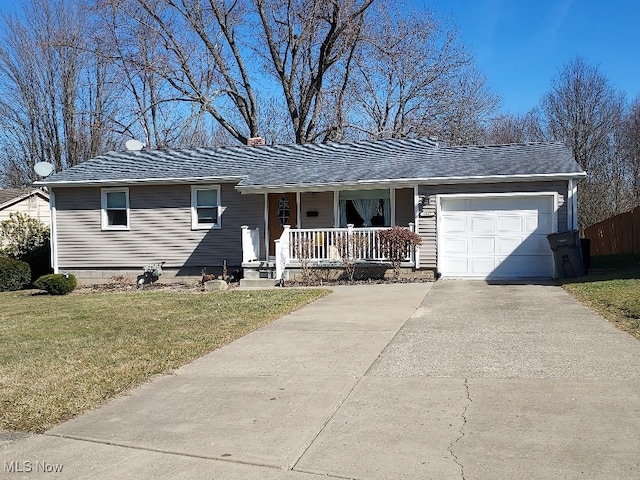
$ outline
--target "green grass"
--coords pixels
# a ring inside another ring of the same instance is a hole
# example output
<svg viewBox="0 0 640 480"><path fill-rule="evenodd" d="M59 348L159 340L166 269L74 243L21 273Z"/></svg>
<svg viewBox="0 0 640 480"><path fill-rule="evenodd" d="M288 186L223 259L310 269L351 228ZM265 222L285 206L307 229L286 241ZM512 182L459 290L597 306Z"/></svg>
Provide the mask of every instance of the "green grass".
<svg viewBox="0 0 640 480"><path fill-rule="evenodd" d="M41 432L149 380L153 376L171 371L327 294L327 290L295 289L198 293L170 292L140 292L89 294L62 296L33 295L23 292L0 292L0 429L28 432Z"/></svg>
<svg viewBox="0 0 640 480"><path fill-rule="evenodd" d="M595 271L588 276L563 282L563 287L579 300L610 321L619 328L640 339L640 267L631 265L628 258L615 258L611 257L606 259L600 258L595 265L605 270Z"/></svg>

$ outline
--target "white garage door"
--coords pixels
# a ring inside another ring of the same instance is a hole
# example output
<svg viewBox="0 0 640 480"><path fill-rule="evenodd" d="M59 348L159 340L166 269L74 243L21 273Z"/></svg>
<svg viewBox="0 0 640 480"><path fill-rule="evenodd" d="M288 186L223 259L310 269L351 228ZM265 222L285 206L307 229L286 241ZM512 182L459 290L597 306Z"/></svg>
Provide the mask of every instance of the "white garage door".
<svg viewBox="0 0 640 480"><path fill-rule="evenodd" d="M450 197L440 196L440 223L438 231L439 245L438 255L440 271L444 277L491 278L499 279L518 278L549 278L553 276L553 256L546 236L556 229L555 198L552 194L542 196Z"/></svg>

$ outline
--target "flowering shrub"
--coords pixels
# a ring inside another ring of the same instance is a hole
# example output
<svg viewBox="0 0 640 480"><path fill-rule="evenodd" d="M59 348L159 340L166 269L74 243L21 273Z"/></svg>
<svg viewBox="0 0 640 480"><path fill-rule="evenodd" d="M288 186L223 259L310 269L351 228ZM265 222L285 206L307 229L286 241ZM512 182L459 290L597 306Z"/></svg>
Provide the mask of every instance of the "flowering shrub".
<svg viewBox="0 0 640 480"><path fill-rule="evenodd" d="M397 226L390 229L378 231L379 241L382 255L391 263L394 270L394 280L397 281L400 274L400 265L410 254L412 249L416 246L421 244L421 238L415 233L405 228Z"/></svg>
<svg viewBox="0 0 640 480"><path fill-rule="evenodd" d="M29 264L32 276L36 278L51 271L50 266L50 228L39 220L22 213L11 213L8 219L0 222L0 254L14 259L23 261Z"/></svg>

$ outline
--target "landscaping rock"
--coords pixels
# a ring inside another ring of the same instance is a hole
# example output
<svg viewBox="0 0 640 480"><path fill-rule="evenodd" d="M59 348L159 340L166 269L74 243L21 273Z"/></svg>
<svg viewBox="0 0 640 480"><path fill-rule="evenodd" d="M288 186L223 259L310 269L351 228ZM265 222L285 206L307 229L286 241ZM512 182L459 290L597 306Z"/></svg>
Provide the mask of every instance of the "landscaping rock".
<svg viewBox="0 0 640 480"><path fill-rule="evenodd" d="M228 289L229 285L223 280L219 280L215 279L217 280L211 280L204 283L204 289L207 291L224 291Z"/></svg>

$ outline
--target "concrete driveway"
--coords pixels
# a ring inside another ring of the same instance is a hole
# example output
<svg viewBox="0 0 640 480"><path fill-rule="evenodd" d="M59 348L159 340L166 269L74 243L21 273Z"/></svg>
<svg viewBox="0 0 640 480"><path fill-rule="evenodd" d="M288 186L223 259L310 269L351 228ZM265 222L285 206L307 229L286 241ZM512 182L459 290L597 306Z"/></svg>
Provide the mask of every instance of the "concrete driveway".
<svg viewBox="0 0 640 480"><path fill-rule="evenodd" d="M572 300L560 287L545 285L488 285L483 282L441 281L431 284L353 286L336 288L334 293L174 372L42 435L29 436L0 447L1 478L139 478L196 479L200 478L310 480L321 478L386 479L640 479L640 343ZM61 474L51 471L62 466Z"/></svg>

